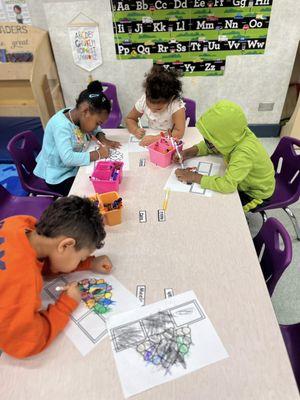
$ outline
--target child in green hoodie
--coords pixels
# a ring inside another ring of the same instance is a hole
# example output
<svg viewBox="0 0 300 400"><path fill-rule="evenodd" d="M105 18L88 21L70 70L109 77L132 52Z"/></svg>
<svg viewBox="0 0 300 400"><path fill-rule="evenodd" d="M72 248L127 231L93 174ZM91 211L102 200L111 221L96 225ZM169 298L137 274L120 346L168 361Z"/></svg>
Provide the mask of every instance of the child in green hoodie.
<svg viewBox="0 0 300 400"><path fill-rule="evenodd" d="M203 136L204 140L190 148L184 150L181 154L183 161L189 158L211 154L218 154L222 155L227 166L227 168L224 176L204 176L189 169L176 169L176 176L180 181L190 183L194 182L200 184L202 188L209 189L223 193L229 193L233 192L237 189L240 196L244 211L247 212L254 209L272 196L275 188L274 167L266 151L261 143L247 125L247 121L243 110L236 104L227 100L221 100L204 113L197 122L196 126ZM175 161L179 161L178 156L175 156Z"/></svg>

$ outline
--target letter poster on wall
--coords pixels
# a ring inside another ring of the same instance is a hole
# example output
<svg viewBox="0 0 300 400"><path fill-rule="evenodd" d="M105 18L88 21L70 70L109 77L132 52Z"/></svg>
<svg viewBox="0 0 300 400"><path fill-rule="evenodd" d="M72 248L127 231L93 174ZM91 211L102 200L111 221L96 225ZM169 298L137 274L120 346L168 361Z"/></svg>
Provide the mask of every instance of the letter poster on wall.
<svg viewBox="0 0 300 400"><path fill-rule="evenodd" d="M226 58L229 55L263 54L265 50L272 4L272 0L138 0L129 0L121 1L111 0L114 34L117 59L153 59L153 63L161 63L167 68L181 69L185 76L214 75L220 75L224 73Z"/></svg>
<svg viewBox="0 0 300 400"><path fill-rule="evenodd" d="M73 58L75 64L80 67L89 72L93 70L102 64L102 58L100 40L98 24L83 13L79 13L68 25L69 35Z"/></svg>

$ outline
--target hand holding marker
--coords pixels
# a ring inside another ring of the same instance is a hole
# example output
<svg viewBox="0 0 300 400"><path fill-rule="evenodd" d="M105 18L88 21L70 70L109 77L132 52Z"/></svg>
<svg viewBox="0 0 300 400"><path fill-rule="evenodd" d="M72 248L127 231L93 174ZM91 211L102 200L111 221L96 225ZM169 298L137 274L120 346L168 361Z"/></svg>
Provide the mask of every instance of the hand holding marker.
<svg viewBox="0 0 300 400"><path fill-rule="evenodd" d="M175 125L174 123L173 126L170 132L170 139L172 144L175 149L179 159L180 163L182 169L184 169L183 160L181 155L178 149L178 147L176 141L172 136L172 133L174 129Z"/></svg>

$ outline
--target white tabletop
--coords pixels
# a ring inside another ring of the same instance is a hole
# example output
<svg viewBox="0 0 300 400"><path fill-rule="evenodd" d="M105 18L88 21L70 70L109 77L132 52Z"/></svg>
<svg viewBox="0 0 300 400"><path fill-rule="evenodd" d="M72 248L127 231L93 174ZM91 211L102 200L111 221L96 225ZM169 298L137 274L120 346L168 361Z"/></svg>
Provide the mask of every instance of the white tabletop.
<svg viewBox="0 0 300 400"><path fill-rule="evenodd" d="M170 193L166 222L157 222L157 210L162 208L164 196L163 188L172 167L164 169L151 164L147 153L130 153L130 171L126 172L119 193L124 198L123 221L121 225L107 228L106 244L102 251L110 256L115 266L114 275L130 290L135 293L137 285L146 285L146 305L164 298L164 288L172 288L176 294L193 289L213 324L229 354L229 358L203 368L184 377L137 395L134 399L157 400L179 399L240 400L299 399L298 392L278 325L256 255L244 214L237 193L228 195L216 194L211 198L185 193ZM39 355L26 360L16 360L4 355L0 358L0 398L10 400L100 400L119 400L123 396L108 337L84 358L62 333L49 348ZM72 189L73 194L88 195L94 193L86 169L81 167ZM107 130L107 136L127 143L128 135L126 130ZM195 143L200 139L196 129L188 128L184 141L189 144ZM139 223L139 210L147 210L147 223ZM139 158L146 158L146 167L139 167ZM219 157L206 157L203 159L221 162Z"/></svg>

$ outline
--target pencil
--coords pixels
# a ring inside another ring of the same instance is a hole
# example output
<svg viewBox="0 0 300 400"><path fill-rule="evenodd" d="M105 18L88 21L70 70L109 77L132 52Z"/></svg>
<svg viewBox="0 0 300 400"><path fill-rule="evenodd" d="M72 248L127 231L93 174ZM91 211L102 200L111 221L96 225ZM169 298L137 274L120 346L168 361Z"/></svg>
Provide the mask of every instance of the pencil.
<svg viewBox="0 0 300 400"><path fill-rule="evenodd" d="M143 126L141 122L141 118L138 118L138 125L140 129L143 129Z"/></svg>
<svg viewBox="0 0 300 400"><path fill-rule="evenodd" d="M163 202L163 210L165 211L167 210L169 197L170 189L167 189L166 191L165 198Z"/></svg>

